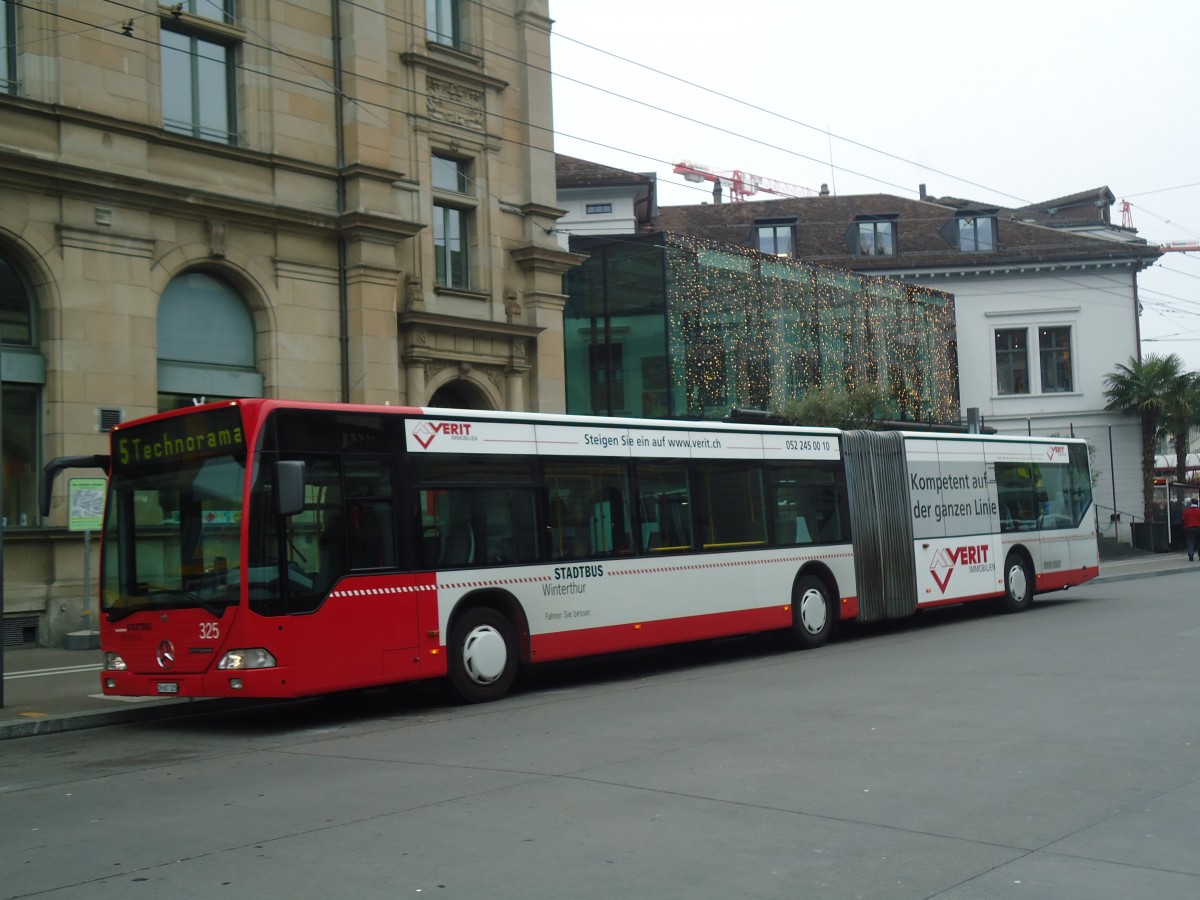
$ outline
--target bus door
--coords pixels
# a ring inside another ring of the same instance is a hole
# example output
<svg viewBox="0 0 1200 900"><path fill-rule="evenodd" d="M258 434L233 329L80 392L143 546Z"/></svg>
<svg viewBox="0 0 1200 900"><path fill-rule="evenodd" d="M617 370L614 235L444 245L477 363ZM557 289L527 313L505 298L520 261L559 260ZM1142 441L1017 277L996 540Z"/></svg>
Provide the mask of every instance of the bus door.
<svg viewBox="0 0 1200 900"><path fill-rule="evenodd" d="M306 660L310 687L332 689L405 674L396 670L397 661L413 661L411 649L417 645L418 593L412 590L411 577L397 573L397 548L391 462L383 457L305 456L305 506L303 511L278 523L278 536L265 536L265 544L275 544L280 562L261 567L267 573L282 569L286 576L264 585L263 598L257 604L252 584L251 607L285 619L280 636L287 642L289 658Z"/></svg>
<svg viewBox="0 0 1200 900"><path fill-rule="evenodd" d="M916 610L917 592L913 544L913 521L910 515L904 437L900 432L848 431L842 437L854 548L854 561L858 598L859 620L866 622L909 615Z"/></svg>

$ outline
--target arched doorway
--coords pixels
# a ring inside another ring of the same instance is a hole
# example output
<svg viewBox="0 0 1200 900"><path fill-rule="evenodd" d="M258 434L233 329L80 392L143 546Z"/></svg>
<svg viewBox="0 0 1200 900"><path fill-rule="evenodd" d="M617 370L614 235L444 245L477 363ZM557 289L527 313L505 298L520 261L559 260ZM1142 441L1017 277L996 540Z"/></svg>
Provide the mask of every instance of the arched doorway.
<svg viewBox="0 0 1200 900"><path fill-rule="evenodd" d="M482 391L468 381L458 379L447 383L438 388L430 399L428 405L432 407L467 409L490 409L490 405Z"/></svg>

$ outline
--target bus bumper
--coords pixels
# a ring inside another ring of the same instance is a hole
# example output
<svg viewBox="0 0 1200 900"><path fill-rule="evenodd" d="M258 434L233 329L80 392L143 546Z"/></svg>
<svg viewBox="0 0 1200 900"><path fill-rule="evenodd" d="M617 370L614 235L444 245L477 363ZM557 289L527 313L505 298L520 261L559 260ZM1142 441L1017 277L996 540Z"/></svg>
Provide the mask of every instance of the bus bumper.
<svg viewBox="0 0 1200 900"><path fill-rule="evenodd" d="M152 675L126 671L101 671L100 678L102 691L107 696L158 697L165 699L176 698L294 698L302 694L290 678L288 668L277 667L269 669L229 671L173 675L158 673Z"/></svg>

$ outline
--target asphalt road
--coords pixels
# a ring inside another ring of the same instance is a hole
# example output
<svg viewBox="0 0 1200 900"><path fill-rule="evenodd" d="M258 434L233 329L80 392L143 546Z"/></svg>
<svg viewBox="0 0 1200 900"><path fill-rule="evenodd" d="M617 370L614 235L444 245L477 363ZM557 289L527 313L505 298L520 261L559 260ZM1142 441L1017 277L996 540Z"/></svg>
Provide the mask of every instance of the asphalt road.
<svg viewBox="0 0 1200 900"><path fill-rule="evenodd" d="M0 897L225 897L662 898L1194 898L1200 895L1200 694L1200 573L1092 585L1040 599L1030 612L1013 617L952 608L886 627L858 629L816 652L788 652L762 636L545 669L499 704L451 707L428 685L4 741L0 752Z"/></svg>

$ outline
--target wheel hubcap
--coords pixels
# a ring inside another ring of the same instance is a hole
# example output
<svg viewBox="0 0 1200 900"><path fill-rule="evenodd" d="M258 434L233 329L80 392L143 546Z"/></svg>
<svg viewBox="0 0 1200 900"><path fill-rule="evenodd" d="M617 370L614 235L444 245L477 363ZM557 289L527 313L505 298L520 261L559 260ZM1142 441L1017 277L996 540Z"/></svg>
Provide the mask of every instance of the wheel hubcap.
<svg viewBox="0 0 1200 900"><path fill-rule="evenodd" d="M825 626L827 618L827 608L822 594L816 590L808 590L801 597L799 607L801 624L808 633L815 635L820 633Z"/></svg>
<svg viewBox="0 0 1200 900"><path fill-rule="evenodd" d="M495 681L503 674L507 660L507 648L503 636L492 626L483 625L472 630L464 643L463 652L464 667L471 680L481 684L488 684Z"/></svg>
<svg viewBox="0 0 1200 900"><path fill-rule="evenodd" d="M1022 566L1016 565L1009 569L1009 586L1010 596L1015 600L1022 600L1026 595L1028 585L1027 582L1026 572Z"/></svg>

